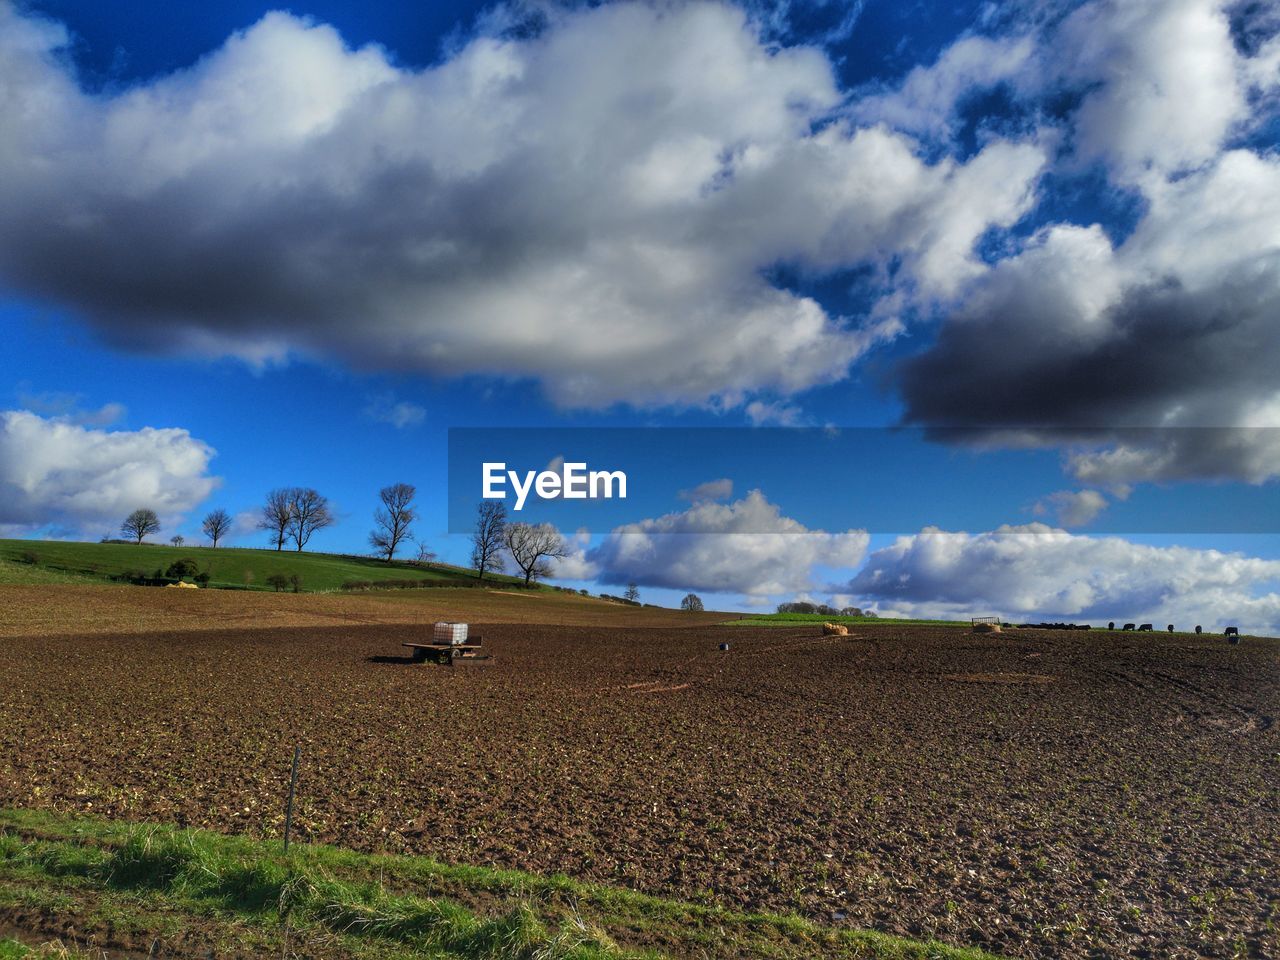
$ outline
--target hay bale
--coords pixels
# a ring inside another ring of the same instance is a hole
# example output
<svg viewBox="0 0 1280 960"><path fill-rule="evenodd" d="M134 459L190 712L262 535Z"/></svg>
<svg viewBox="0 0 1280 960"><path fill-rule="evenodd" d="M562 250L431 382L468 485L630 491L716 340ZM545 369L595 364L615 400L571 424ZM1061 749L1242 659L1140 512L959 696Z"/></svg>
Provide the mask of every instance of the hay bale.
<svg viewBox="0 0 1280 960"><path fill-rule="evenodd" d="M829 636L848 636L848 629L845 625L835 623L823 622L823 634Z"/></svg>
<svg viewBox="0 0 1280 960"><path fill-rule="evenodd" d="M199 589L197 584L185 582L174 583L166 584L166 588L176 588L195 589Z"/></svg>
<svg viewBox="0 0 1280 960"><path fill-rule="evenodd" d="M981 634L998 633L1003 632L1000 623L978 623L973 625L972 632Z"/></svg>

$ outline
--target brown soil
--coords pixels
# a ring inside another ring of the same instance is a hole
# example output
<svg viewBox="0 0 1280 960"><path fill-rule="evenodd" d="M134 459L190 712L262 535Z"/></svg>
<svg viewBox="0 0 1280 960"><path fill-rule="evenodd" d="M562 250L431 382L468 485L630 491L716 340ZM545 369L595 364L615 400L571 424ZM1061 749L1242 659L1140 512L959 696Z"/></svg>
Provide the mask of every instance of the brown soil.
<svg viewBox="0 0 1280 960"><path fill-rule="evenodd" d="M497 659L487 671L464 671L405 662L399 642L420 635L413 626L348 623L332 626L14 638L0 644L0 802L278 835L291 747L303 746L298 824L304 837L366 849L427 853L448 861L517 867L751 907L799 911L817 919L987 947L1013 956L1267 957L1280 955L1280 811L1279 648L1274 641L1077 635L1024 639L924 627L859 625L860 638L819 637L820 628L599 628L488 623L476 627Z"/></svg>
<svg viewBox="0 0 1280 960"><path fill-rule="evenodd" d="M261 927L229 917L198 917L191 914L150 910L148 916L167 927L164 935L134 928L134 918L122 926L111 919L112 914L91 891L76 891L72 894L64 893L56 907L0 908L0 937L14 939L37 952L37 956L63 957L61 947L92 960L150 960L155 957L170 960L251 960L285 953L267 934ZM330 933L308 931L304 936L295 932L289 937L289 956L331 960L350 960L352 954Z"/></svg>
<svg viewBox="0 0 1280 960"><path fill-rule="evenodd" d="M390 623L427 625L439 620L457 619L461 608L469 619L491 623L551 623L575 625L681 626L716 623L740 615L711 612L695 613L659 608L635 608L599 599L552 592L436 588L345 594L298 594L216 590L168 591L159 588L86 585L32 586L0 585L0 638L49 635L155 632L245 627L254 628Z"/></svg>
<svg viewBox="0 0 1280 960"><path fill-rule="evenodd" d="M970 683L985 683L1019 685L1036 685L1053 683L1055 678L1049 675L1030 673L970 673L966 674L949 674L944 678L955 682Z"/></svg>

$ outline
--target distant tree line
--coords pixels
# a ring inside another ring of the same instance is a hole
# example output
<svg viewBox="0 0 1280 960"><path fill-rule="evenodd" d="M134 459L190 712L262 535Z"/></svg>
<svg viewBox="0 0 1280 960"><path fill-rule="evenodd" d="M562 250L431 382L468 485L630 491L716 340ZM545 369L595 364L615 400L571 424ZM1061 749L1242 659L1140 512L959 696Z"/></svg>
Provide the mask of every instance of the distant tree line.
<svg viewBox="0 0 1280 960"><path fill-rule="evenodd" d="M776 611L780 613L815 614L826 616L848 616L857 617L870 615L859 608L850 606L841 608L837 608L824 604L818 604L807 601L792 601L778 604Z"/></svg>

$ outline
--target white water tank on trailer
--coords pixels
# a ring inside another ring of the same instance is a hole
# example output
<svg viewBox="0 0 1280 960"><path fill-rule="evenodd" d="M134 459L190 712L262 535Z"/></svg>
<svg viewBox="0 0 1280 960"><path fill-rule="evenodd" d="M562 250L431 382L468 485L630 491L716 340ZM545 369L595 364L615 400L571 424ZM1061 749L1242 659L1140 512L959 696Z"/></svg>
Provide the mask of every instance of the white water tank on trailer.
<svg viewBox="0 0 1280 960"><path fill-rule="evenodd" d="M437 622L434 626L434 642L443 644L458 645L465 643L468 636L468 624L456 622Z"/></svg>

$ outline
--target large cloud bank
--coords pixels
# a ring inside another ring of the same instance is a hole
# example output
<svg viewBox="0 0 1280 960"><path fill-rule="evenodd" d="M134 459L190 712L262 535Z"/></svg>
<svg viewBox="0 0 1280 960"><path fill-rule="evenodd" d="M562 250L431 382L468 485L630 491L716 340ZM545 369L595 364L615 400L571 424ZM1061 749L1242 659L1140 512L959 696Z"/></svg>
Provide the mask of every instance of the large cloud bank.
<svg viewBox="0 0 1280 960"><path fill-rule="evenodd" d="M116 532L125 516L138 507L150 507L169 523L202 502L219 483L207 470L215 451L182 428L149 428L134 431L91 429L63 418L46 418L27 411L0 411L0 529L14 534L43 528L58 533L98 536Z"/></svg>
<svg viewBox="0 0 1280 960"><path fill-rule="evenodd" d="M824 47L781 43L761 25L779 19L712 2L545 7L539 30L478 32L427 69L404 68L376 45L351 50L331 27L273 12L188 69L116 91L86 94L63 58L65 30L0 0L0 213L0 283L72 308L118 344L270 361L294 355L337 357L359 366L534 379L562 406L698 404L800 414L780 398L841 379L867 350L932 317L938 334L891 378L911 423L972 427L1073 449L1075 478L1096 485L1212 477L1263 481L1279 474L1280 160L1268 135L1280 114L1280 23L1266 5L1203 0L1100 0L1072 5L1024 3L984 21L892 86L845 90ZM847 318L768 279L780 264L811 277L870 265L870 304ZM1079 436L1083 428L1155 427L1148 435Z"/></svg>
<svg viewBox="0 0 1280 960"><path fill-rule="evenodd" d="M733 594L752 605L797 597L826 596L834 605L867 607L892 616L958 618L993 612L1010 619L1066 619L1084 622L1140 621L1219 630L1229 625L1280 636L1280 561L1209 549L1136 543L1119 537L1084 537L1039 522L974 534L927 528L867 554L869 536L859 529L833 533L810 529L789 517L757 490L732 503L697 502L686 510L622 526L597 541L585 534L571 539L571 554L554 565L556 578Z"/></svg>
<svg viewBox="0 0 1280 960"><path fill-rule="evenodd" d="M1242 554L1190 548L1143 545L1114 537L1094 538L1075 535L1039 523L976 534L927 529L871 553L864 566L840 592L863 603L870 598L882 613L948 617L993 612L1009 618L1042 617L1100 621L1142 620L1189 629L1197 623L1214 630L1230 624L1280 633L1280 561L1251 558Z"/></svg>
<svg viewBox="0 0 1280 960"><path fill-rule="evenodd" d="M943 295L983 269L972 248L989 227L1011 224L1026 211L1044 156L1039 145L996 139L967 161L921 159L912 140L885 127L860 126L839 114L845 99L824 51L768 44L743 10L719 3L613 5L552 12L536 36L477 36L435 67L406 70L375 45L351 50L331 27L272 12L187 70L118 91L89 96L59 56L67 34L0 1L0 216L0 282L85 314L111 340L136 347L232 355L262 362L298 353L445 375L477 373L536 378L561 405L739 403L757 390L786 394L844 377L851 361L899 327L892 314L851 321L766 281L763 274L780 261L819 271L868 262L899 265L928 293Z"/></svg>

